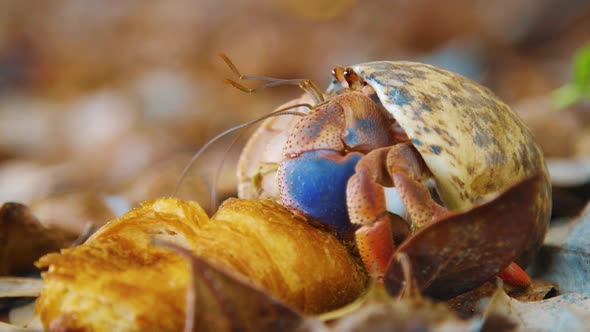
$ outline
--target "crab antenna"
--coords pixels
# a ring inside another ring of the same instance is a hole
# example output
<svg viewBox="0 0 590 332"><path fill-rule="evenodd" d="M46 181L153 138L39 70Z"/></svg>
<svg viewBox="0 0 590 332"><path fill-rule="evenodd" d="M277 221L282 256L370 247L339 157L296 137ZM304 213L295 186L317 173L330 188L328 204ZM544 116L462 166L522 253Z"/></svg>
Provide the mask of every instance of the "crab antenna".
<svg viewBox="0 0 590 332"><path fill-rule="evenodd" d="M226 161L226 157L235 144L242 136L243 132L240 132L232 141L226 149L222 155L222 159L220 163L220 167L217 168L213 177L213 182L210 189L210 195L209 199L210 205L210 211L215 211L217 208L217 186L220 175Z"/></svg>
<svg viewBox="0 0 590 332"><path fill-rule="evenodd" d="M311 109L315 108L311 104L301 103L277 110L253 120L247 122L233 127L226 130L217 135L210 140L198 150L184 168L173 192L173 196L177 196L180 186L194 162L215 142L228 135L242 129L247 128L261 121L275 116L288 115L305 116L306 113L295 111L291 111L293 108L304 107Z"/></svg>
<svg viewBox="0 0 590 332"><path fill-rule="evenodd" d="M210 211L215 211L217 208L217 183L226 160L228 153L242 136L244 132L241 132L234 138L228 147L227 147L222 155L222 158L220 167L216 168L215 173L213 177L213 183L211 187L210 196ZM297 104L283 109L282 108L283 113L275 114L275 116L293 114L289 112L284 112L292 108L303 106L305 106L311 109L310 105L304 104ZM327 102L325 101L315 105L315 109L316 108ZM273 113L282 111L279 110ZM305 115L300 113L299 115Z"/></svg>
<svg viewBox="0 0 590 332"><path fill-rule="evenodd" d="M281 79L269 77L255 76L242 75L230 59L223 53L218 54L222 59L230 68L235 75L241 80L249 80L264 81L269 83L251 89L240 84L233 80L227 79L224 82L244 92L249 93L272 87L283 85L297 85L308 94L316 104L323 102L324 98L322 93L318 86L309 79Z"/></svg>

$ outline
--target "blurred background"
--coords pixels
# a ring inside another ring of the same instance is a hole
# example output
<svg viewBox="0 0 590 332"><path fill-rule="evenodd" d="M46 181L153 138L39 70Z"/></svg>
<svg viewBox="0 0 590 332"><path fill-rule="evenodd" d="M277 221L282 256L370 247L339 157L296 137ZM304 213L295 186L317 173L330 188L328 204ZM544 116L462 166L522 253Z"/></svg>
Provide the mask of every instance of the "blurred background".
<svg viewBox="0 0 590 332"><path fill-rule="evenodd" d="M586 100L556 112L550 93L571 80L574 52L590 41L590 2L585 0L502 0L492 1L452 0L446 1L424 0L279 0L233 1L226 0L160 1L77 0L31 1L5 0L0 2L0 200L29 203L44 221L92 221L99 224L109 219L118 201L112 197L123 197L131 203L171 195L183 167L197 149L220 131L270 112L279 105L302 93L295 87L280 87L250 95L223 84L223 79L232 75L217 54L225 51L244 74L289 78L310 78L322 88L329 83L331 67L375 60L415 60L431 63L460 73L483 83L514 107L531 127L549 159L556 162L557 178L563 187L572 187L564 204L586 203L590 146L590 106ZM234 190L232 161L239 152L239 147L229 152L224 144L214 147L204 163L216 167L225 159L227 164L219 185L227 196ZM207 193L198 176L182 185L189 198L198 200Z"/></svg>

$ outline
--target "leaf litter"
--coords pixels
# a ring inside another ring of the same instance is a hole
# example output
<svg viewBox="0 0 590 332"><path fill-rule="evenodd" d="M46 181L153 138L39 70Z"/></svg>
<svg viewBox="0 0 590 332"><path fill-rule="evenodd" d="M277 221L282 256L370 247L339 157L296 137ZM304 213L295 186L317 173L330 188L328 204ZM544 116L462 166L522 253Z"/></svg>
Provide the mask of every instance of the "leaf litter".
<svg viewBox="0 0 590 332"><path fill-rule="evenodd" d="M565 327L581 331L588 318L589 296L580 292L587 292L585 283L577 284L578 278L574 271L579 264L560 274L553 272L553 266L561 260L584 255L588 219L588 208L580 217L553 227L543 249L555 248L553 260L544 262L550 267L541 274L533 273L534 280L531 286L525 289L511 288L507 286L499 287L492 282L444 302L435 302L422 296L419 285L413 280L406 283L405 296L397 300L386 294L383 288L377 284L357 302L350 303L348 311L345 306L339 314L313 316L301 314L262 291L224 268L213 265L196 256L183 253L193 270L193 285L187 292L187 301L193 300L192 308L197 308L200 303L218 303L208 307L207 312L215 312L214 307L224 318L211 326L226 326L230 322L234 327L253 326L260 327L263 322L255 320L256 315L267 315L266 326L281 326L294 331L335 331L378 330L384 328L394 328L402 331L420 328L426 331L476 331L541 329L548 331L557 331ZM2 278L0 285L11 290L0 294L1 297L14 296L35 296L39 293L40 281L33 278ZM11 317L19 317L14 323L34 321L34 317L27 318L27 307L19 307ZM185 316L192 326L202 324L203 310ZM552 321L540 323L534 318L544 312L548 313L546 319ZM15 205L16 210L29 217L26 207ZM561 292L576 292L553 297L557 292L556 282ZM574 282L561 279L564 275L573 274ZM538 271L539 260L532 271ZM11 287L20 284L21 290ZM0 330L10 328L3 324ZM211 293L213 289L225 291ZM242 307L250 310L238 312ZM409 278L405 272L405 280Z"/></svg>

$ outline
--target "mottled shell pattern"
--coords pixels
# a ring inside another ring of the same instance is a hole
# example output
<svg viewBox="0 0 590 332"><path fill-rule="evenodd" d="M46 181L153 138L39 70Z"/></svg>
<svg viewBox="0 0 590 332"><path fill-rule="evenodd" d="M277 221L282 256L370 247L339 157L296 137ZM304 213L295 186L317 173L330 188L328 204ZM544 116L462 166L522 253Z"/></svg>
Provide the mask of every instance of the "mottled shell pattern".
<svg viewBox="0 0 590 332"><path fill-rule="evenodd" d="M475 82L457 74L426 64L411 62L390 62L382 61L359 64L349 67L375 90L382 105L405 131L433 174L437 190L446 207L452 210L464 210L489 199L527 177L540 172L544 176L536 207L522 207L535 209L537 217L537 226L524 258L525 261L540 244L546 232L551 210L550 183L543 155L530 132L519 116L489 90ZM274 144L284 145L280 131L291 129L295 121L287 119L269 119L251 139L241 157L239 176L241 197L269 197L279 199L274 192L267 196L258 187L256 195L246 183L252 184L252 168L260 167L262 159L280 163L282 146L270 147ZM327 91L328 96L347 91L334 79ZM270 151L276 151L275 158L268 155ZM264 175L260 180L267 179L273 173ZM245 168L250 168L250 175L244 172ZM280 122L282 126L275 126Z"/></svg>

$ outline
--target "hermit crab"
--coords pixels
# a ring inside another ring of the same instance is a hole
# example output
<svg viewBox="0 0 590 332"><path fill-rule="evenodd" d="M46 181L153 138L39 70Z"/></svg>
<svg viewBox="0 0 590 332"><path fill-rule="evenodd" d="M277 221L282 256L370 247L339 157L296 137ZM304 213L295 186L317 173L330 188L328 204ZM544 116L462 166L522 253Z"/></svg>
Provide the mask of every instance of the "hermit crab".
<svg viewBox="0 0 590 332"><path fill-rule="evenodd" d="M450 297L475 287L497 274L508 282L526 286L528 277L513 260L526 265L540 246L547 229L551 211L550 183L543 155L523 121L489 90L471 80L454 73L423 63L381 61L333 68L331 85L322 93L313 82L304 79L284 80L265 77L243 76L226 56L222 57L239 79L265 81L263 85L251 90L233 79L226 82L243 91L250 92L282 84L298 85L307 93L264 117L265 121L249 140L241 155L238 167L239 197L244 198L269 198L277 201L294 213L333 230L342 240L354 242L367 271L382 281L391 293L399 292L405 280L398 262L401 255L409 258L417 284L427 294L437 297Z"/></svg>

